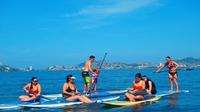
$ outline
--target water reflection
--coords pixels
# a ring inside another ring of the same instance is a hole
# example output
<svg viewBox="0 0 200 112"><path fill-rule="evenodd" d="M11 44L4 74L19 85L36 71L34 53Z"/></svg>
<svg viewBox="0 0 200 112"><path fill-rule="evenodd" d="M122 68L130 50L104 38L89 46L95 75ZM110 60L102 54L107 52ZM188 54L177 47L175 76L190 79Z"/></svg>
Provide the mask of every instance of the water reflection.
<svg viewBox="0 0 200 112"><path fill-rule="evenodd" d="M169 100L169 105L167 105L171 108L176 108L178 99L179 99L179 94L176 94L169 96L168 102Z"/></svg>

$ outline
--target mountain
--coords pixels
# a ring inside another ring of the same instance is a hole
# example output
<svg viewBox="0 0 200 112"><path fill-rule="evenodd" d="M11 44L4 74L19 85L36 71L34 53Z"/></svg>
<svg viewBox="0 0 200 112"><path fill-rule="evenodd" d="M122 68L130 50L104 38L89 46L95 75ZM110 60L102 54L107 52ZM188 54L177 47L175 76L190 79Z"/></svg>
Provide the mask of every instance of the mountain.
<svg viewBox="0 0 200 112"><path fill-rule="evenodd" d="M11 67L7 65L0 65L0 71L3 72L10 72L19 71L19 69L12 67Z"/></svg>
<svg viewBox="0 0 200 112"><path fill-rule="evenodd" d="M200 64L200 59L189 57L186 58L177 60L176 61L177 63L186 65L187 66L199 66Z"/></svg>
<svg viewBox="0 0 200 112"><path fill-rule="evenodd" d="M122 69L135 69L139 68L143 69L142 68L154 67L157 65L147 63L141 64L136 64L138 63L132 64L130 64L118 62L111 62L105 61L102 66L101 68L107 70ZM93 64L93 68L99 68L102 62L100 61L95 61ZM86 63L82 63L77 66L75 67L78 68L83 68L85 64Z"/></svg>

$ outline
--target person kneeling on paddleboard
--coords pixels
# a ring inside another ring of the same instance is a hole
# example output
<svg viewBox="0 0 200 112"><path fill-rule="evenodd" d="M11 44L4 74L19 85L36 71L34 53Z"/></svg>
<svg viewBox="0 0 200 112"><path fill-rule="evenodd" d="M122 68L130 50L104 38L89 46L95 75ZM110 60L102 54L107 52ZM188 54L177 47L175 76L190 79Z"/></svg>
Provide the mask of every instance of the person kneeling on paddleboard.
<svg viewBox="0 0 200 112"><path fill-rule="evenodd" d="M125 95L126 99L133 102L139 100L143 100L144 99L144 95L146 95L147 94L145 88L145 83L142 79L142 77L141 73L137 73L135 76L135 81L133 81L133 87L131 89L130 88L126 94L125 92Z"/></svg>
<svg viewBox="0 0 200 112"><path fill-rule="evenodd" d="M19 97L20 101L26 101L39 102L40 97L39 99L39 97L41 92L41 87L39 83L38 84L38 79L35 77L34 76L31 80L31 83L29 83L26 85L25 86L23 89L28 95L24 95Z"/></svg>
<svg viewBox="0 0 200 112"><path fill-rule="evenodd" d="M145 75L143 76L142 77L145 83L145 88L148 94L151 95L155 95L157 92L156 88L155 83L146 76Z"/></svg>
<svg viewBox="0 0 200 112"><path fill-rule="evenodd" d="M80 100L81 102L88 103L95 103L95 102L90 100L90 99L86 97L81 95L76 88L74 81L76 78L72 75L68 75L66 81L66 83L64 83L63 88L63 93L62 93L65 100L68 101L73 101Z"/></svg>

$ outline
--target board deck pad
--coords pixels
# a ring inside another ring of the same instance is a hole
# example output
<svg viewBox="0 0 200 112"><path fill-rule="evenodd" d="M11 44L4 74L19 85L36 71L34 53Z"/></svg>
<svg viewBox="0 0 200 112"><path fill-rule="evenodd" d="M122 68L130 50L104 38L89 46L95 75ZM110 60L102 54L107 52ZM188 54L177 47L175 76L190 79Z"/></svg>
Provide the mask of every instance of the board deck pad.
<svg viewBox="0 0 200 112"><path fill-rule="evenodd" d="M153 96L151 97L145 98L145 100L138 101L134 102L126 101L115 101L103 102L103 104L113 106L131 106L143 103L149 102L153 102L157 101L162 97L160 96Z"/></svg>

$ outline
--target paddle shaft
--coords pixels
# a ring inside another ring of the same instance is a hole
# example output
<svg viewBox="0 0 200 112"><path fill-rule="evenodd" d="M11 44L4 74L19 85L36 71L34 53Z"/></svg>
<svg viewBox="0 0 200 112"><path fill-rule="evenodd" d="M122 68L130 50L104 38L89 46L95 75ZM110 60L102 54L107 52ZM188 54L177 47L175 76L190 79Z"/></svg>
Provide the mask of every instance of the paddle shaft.
<svg viewBox="0 0 200 112"><path fill-rule="evenodd" d="M99 69L101 69L104 62L106 58L107 54L106 52L104 56L104 57L99 67Z"/></svg>

